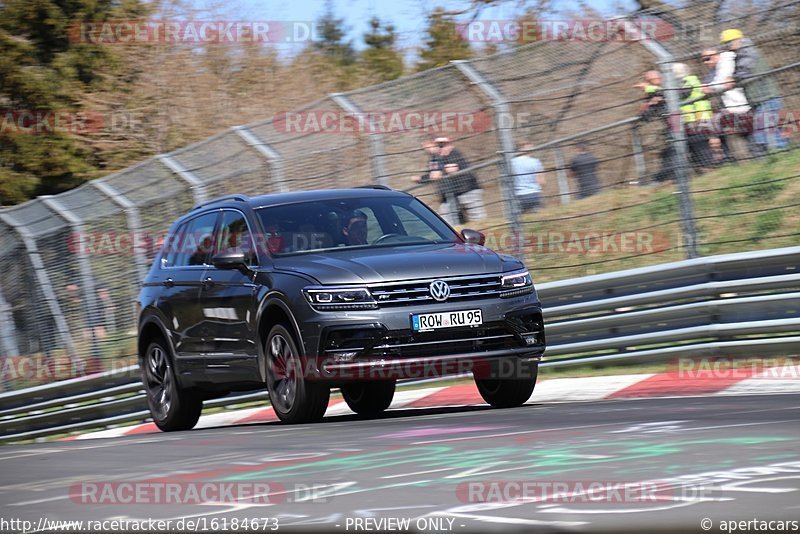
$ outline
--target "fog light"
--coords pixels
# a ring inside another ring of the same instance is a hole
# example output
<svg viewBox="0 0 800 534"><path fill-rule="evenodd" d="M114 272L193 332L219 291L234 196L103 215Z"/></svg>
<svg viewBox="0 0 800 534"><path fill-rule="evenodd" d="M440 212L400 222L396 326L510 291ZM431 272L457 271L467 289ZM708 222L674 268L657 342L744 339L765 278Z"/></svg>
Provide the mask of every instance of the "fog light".
<svg viewBox="0 0 800 534"><path fill-rule="evenodd" d="M527 346L528 345L533 345L537 343L537 334L527 334L522 336Z"/></svg>
<svg viewBox="0 0 800 534"><path fill-rule="evenodd" d="M341 352L334 354L334 362L345 362L350 361L359 353L355 351L350 352Z"/></svg>

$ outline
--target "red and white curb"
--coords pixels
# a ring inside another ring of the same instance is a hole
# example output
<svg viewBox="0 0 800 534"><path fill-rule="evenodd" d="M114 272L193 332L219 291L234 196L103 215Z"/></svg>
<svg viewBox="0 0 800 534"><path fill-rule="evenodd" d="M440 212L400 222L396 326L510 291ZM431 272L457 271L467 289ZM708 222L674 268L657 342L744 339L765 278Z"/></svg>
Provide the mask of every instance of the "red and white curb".
<svg viewBox="0 0 800 534"><path fill-rule="evenodd" d="M538 383L529 404L556 402L676 396L800 393L800 366L785 366L759 370L738 369L728 373L699 373L695 376L685 376L675 372L606 376L546 379ZM397 391L389 410L474 405L486 405L472 382L449 386ZM196 429L271 422L279 420L271 407L257 407L222 412L201 416ZM130 426L120 427L68 437L61 440L77 440L126 436L159 432L152 422ZM344 401L339 398L331 400L325 417L353 414Z"/></svg>

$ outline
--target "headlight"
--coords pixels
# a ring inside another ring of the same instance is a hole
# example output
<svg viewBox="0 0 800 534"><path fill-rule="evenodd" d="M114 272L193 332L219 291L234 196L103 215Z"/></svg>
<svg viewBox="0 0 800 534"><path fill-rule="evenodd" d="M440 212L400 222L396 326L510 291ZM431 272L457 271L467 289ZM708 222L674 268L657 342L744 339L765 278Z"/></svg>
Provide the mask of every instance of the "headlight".
<svg viewBox="0 0 800 534"><path fill-rule="evenodd" d="M502 276L500 297L510 297L517 296L529 293L534 290L532 278L528 271L524 270L525 271L519 271Z"/></svg>
<svg viewBox="0 0 800 534"><path fill-rule="evenodd" d="M308 302L316 309L324 311L375 309L378 307L376 302L369 291L365 288L331 288L320 287L316 288L307 288L302 291Z"/></svg>

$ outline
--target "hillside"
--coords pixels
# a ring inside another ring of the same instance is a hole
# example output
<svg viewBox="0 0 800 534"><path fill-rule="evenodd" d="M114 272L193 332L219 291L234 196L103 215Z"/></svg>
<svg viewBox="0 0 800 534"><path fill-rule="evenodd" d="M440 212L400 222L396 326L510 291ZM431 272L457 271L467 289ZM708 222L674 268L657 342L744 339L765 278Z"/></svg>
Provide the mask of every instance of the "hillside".
<svg viewBox="0 0 800 534"><path fill-rule="evenodd" d="M592 197L562 205L557 198L549 198L544 209L523 215L524 254L526 261L540 282L570 278L685 259L676 191L673 183L608 189ZM764 160L728 165L692 179L691 187L701 255L707 255L790 246L800 242L800 150L796 149L771 156ZM497 250L512 252L512 236L502 220L485 220L481 226L487 235L487 245Z"/></svg>

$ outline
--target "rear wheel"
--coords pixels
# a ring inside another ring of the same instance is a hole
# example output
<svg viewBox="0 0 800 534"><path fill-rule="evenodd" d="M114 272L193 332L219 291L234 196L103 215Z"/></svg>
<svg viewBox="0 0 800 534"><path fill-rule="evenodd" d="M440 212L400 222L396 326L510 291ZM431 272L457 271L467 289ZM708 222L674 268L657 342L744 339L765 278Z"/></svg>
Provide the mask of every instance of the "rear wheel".
<svg viewBox="0 0 800 534"><path fill-rule="evenodd" d="M479 378L475 375L475 382L482 398L493 407L504 408L519 406L525 403L531 396L534 390L538 374L538 363L532 363L517 361L514 366L514 378L492 377Z"/></svg>
<svg viewBox="0 0 800 534"><path fill-rule="evenodd" d="M367 415L376 415L386 410L391 404L395 391L396 381L392 380L386 381L363 382L348 384L341 387L342 394L345 401L352 411L358 414Z"/></svg>
<svg viewBox="0 0 800 534"><path fill-rule="evenodd" d="M163 339L157 338L149 344L142 362L142 378L145 388L148 406L154 421L158 428L165 431L189 430L195 426L201 414L203 401L201 396L196 392L191 390L181 389L176 379L166 343Z"/></svg>
<svg viewBox="0 0 800 534"><path fill-rule="evenodd" d="M280 420L289 423L300 423L315 422L321 420L327 408L330 395L330 388L324 384L308 380L304 375L300 354L292 335L284 325L274 325L268 335L265 348L267 359L267 385L271 404Z"/></svg>

